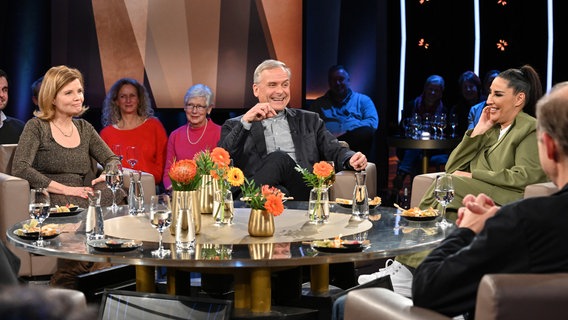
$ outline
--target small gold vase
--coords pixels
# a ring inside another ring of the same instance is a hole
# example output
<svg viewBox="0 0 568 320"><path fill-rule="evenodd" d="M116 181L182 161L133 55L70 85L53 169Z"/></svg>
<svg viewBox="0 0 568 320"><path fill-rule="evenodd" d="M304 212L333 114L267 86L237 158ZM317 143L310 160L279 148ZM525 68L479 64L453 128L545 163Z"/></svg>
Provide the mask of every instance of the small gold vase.
<svg viewBox="0 0 568 320"><path fill-rule="evenodd" d="M195 228L195 235L199 234L201 225L201 218L199 206L199 196L200 192L199 190L191 191L183 191L173 190L171 198L172 220L170 228L171 235L175 235L176 222L177 218L177 214L180 208L180 203L189 205L191 210L192 217ZM182 221L182 230L188 230L188 221Z"/></svg>
<svg viewBox="0 0 568 320"><path fill-rule="evenodd" d="M265 210L255 209L251 209L248 225L248 232L250 236L259 237L266 237L273 236L275 230L274 219L273 215Z"/></svg>
<svg viewBox="0 0 568 320"><path fill-rule="evenodd" d="M202 214L211 214L213 211L213 204L214 186L213 179L211 175L203 175L201 178L201 184L199 189L200 193L199 194L199 207L198 211Z"/></svg>

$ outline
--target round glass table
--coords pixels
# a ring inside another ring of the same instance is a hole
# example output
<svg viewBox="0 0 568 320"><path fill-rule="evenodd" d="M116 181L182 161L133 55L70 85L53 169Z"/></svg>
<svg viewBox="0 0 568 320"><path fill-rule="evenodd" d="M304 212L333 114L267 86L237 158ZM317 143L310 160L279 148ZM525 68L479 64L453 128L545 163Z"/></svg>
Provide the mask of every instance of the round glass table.
<svg viewBox="0 0 568 320"><path fill-rule="evenodd" d="M175 294L176 288L175 270L232 274L235 278L235 308L249 310L254 313L270 312L271 290L270 276L273 271L304 266L311 266L311 292L321 293L328 290L329 278L329 264L371 260L431 249L444 239L454 228L441 229L436 226L436 221L408 221L399 215L398 209L380 206L371 210L369 218L362 221L351 218L350 209L333 203L329 223L318 225L308 224L307 211L307 202L287 201L285 213L275 218L276 231L273 237L250 237L247 232L247 225L250 209L244 208L244 204L237 201L234 224L220 227L213 225L212 215L202 215L202 225L200 234L196 238L195 252L176 252L173 236L164 231L164 245L172 250L172 254L163 258L154 257L150 252L157 248L158 232L152 228L146 215L130 216L125 205L115 212L105 207L105 233L108 238L134 239L142 245L132 250L116 252L97 248L87 244L84 228L86 209L72 216L60 217L51 216L43 224L57 224L61 232L58 236L49 240L49 244L43 247L34 246L31 240L21 238L15 233L26 221L11 226L7 231L8 241L16 246L32 253L74 260L136 265L137 291L155 292L155 266L168 267L168 293ZM312 247L312 241L332 238L338 236L347 239L368 240L369 245L359 252L321 252Z"/></svg>

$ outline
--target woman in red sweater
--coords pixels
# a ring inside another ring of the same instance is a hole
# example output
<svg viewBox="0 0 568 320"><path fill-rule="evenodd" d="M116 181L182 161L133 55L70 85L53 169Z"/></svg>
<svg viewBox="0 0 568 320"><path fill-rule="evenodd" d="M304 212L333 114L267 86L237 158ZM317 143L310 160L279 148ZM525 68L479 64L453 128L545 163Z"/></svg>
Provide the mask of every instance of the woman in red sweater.
<svg viewBox="0 0 568 320"><path fill-rule="evenodd" d="M132 146L136 148L138 160L133 169L151 173L154 177L156 184L162 183L163 170L165 162L167 139L167 134L161 122L154 116L148 93L145 87L136 80L129 78L121 78L112 86L105 99L103 105L102 123L104 127L100 135L110 148L114 150L116 145L121 145L123 167L130 168L126 153L127 148Z"/></svg>

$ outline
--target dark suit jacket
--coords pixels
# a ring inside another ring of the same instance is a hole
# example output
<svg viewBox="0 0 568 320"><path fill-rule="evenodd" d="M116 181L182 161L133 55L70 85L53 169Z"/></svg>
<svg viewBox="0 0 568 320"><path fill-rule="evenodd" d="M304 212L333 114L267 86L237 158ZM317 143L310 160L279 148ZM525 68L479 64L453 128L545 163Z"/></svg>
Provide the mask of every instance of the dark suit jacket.
<svg viewBox="0 0 568 320"><path fill-rule="evenodd" d="M348 162L354 152L340 145L338 141L326 128L324 123L316 113L300 109L285 108L285 111L295 149L297 163L311 172L313 164L322 160L334 161L337 171L350 168ZM227 120L222 127L221 138L218 145L229 152L233 160L233 164L242 170L247 178L253 176L260 166L267 153L264 130L261 122L253 122L250 130L245 130L240 120L242 116Z"/></svg>

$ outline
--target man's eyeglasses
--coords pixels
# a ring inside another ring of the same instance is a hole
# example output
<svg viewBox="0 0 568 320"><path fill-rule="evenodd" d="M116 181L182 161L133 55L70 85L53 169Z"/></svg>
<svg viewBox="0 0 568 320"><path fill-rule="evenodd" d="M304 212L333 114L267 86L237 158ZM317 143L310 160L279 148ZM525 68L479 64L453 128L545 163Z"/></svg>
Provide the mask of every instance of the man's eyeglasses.
<svg viewBox="0 0 568 320"><path fill-rule="evenodd" d="M191 111L195 109L198 111L203 111L207 109L207 106L197 105L191 104L187 104L184 108L185 111Z"/></svg>

